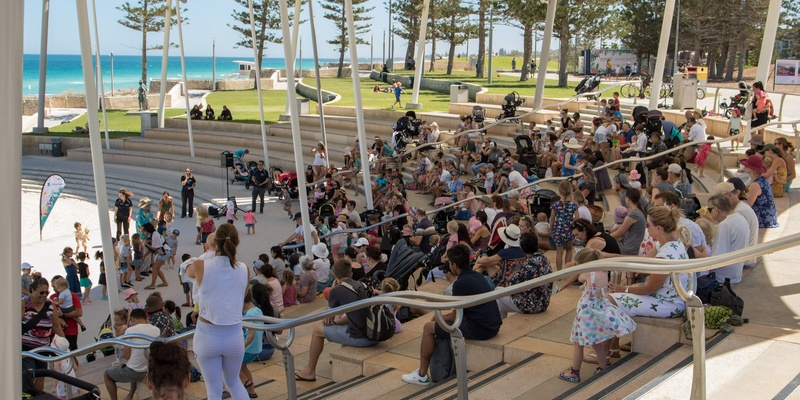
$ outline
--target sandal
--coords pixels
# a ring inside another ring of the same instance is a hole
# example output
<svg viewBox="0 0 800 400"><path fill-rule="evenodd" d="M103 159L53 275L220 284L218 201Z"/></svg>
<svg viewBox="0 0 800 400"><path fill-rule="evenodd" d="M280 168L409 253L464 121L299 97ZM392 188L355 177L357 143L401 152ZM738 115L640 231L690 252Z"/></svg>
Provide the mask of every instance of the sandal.
<svg viewBox="0 0 800 400"><path fill-rule="evenodd" d="M609 357L614 358L620 358L621 355L620 350L621 349L609 349L608 354L609 352Z"/></svg>
<svg viewBox="0 0 800 400"><path fill-rule="evenodd" d="M592 353L590 353L584 357L583 361L587 363L594 364L599 364L598 359L596 354ZM610 360L610 356L607 356L606 358L607 364Z"/></svg>
<svg viewBox="0 0 800 400"><path fill-rule="evenodd" d="M157 285L157 287L168 287L168 284L167 283L164 283Z"/></svg>
<svg viewBox="0 0 800 400"><path fill-rule="evenodd" d="M579 383L580 381L580 370L573 369L570 367L566 369L566 370L559 374L559 378L566 381L573 383Z"/></svg>
<svg viewBox="0 0 800 400"><path fill-rule="evenodd" d="M593 375L597 375L601 373L604 369L605 368L597 367L594 372Z"/></svg>
<svg viewBox="0 0 800 400"><path fill-rule="evenodd" d="M253 383L251 380L249 380L245 382L244 385L248 393L249 398L258 398L258 395L255 393L250 393L250 390L253 389L254 384Z"/></svg>
<svg viewBox="0 0 800 400"><path fill-rule="evenodd" d="M146 290L155 290L155 287L153 286L147 286L142 289Z"/></svg>
<svg viewBox="0 0 800 400"><path fill-rule="evenodd" d="M620 346L620 350L623 351L627 352L631 352L631 343L626 343L628 344L621 344Z"/></svg>

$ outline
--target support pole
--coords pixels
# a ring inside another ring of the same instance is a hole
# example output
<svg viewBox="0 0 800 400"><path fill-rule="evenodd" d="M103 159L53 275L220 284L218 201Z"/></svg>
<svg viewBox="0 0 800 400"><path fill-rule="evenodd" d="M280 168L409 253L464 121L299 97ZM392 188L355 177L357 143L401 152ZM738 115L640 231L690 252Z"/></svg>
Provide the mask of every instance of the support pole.
<svg viewBox="0 0 800 400"><path fill-rule="evenodd" d="M423 5L419 35L417 53L417 59L420 65L415 70L412 95L412 100L406 104L406 109L421 109L423 105L419 103L419 90L421 83L422 72L424 68L424 60L426 41L428 15L429 13L430 0L424 0ZM355 39L351 37L351 43L354 43Z"/></svg>
<svg viewBox="0 0 800 400"><path fill-rule="evenodd" d="M162 58L161 80L160 91L158 115L159 117L159 127L163 129L165 116L164 114L166 94L166 84L168 68L168 62L170 42L171 14L172 0L166 0L165 16L164 35Z"/></svg>
<svg viewBox="0 0 800 400"><path fill-rule="evenodd" d="M765 28L764 32L756 75L756 81L761 81L766 87L774 50L775 40L778 27L781 7L782 3L781 0L770 0Z"/></svg>
<svg viewBox="0 0 800 400"><path fill-rule="evenodd" d="M493 49L493 18L494 2L492 2L490 10L489 20L490 18L489 47L488 70L488 79L487 83L492 85L492 71Z"/></svg>
<svg viewBox="0 0 800 400"><path fill-rule="evenodd" d="M393 16L393 7L392 0L389 0L389 38L388 42L389 46L389 61L388 70L394 73L394 40L393 42L394 37L392 28Z"/></svg>
<svg viewBox="0 0 800 400"><path fill-rule="evenodd" d="M251 34L252 46L254 54L254 61L256 65L255 77L256 81L256 88L259 107L260 123L264 161L268 169L272 166L269 162L268 146L267 141L263 102L263 96L261 88L261 61L258 57L254 14L253 0L248 0L250 19ZM266 12L263 9L262 12Z"/></svg>
<svg viewBox="0 0 800 400"><path fill-rule="evenodd" d="M41 31L40 60L39 61L39 91L38 104L37 127L32 131L35 133L45 133L50 130L44 126L46 94L46 75L47 59L48 39L49 17L50 0L43 0Z"/></svg>
<svg viewBox="0 0 800 400"><path fill-rule="evenodd" d="M1 295L0 312L8 322L0 335L0 369L5 384L0 385L0 398L11 399L19 399L21 394L21 341L20 328L13 321L21 321L21 312L18 294L19 272L17 268L21 263L21 171L22 125L20 116L22 115L22 87L24 1L13 1L6 4L0 16L0 61L0 93L0 126L5 134L2 140L4 153L0 160L0 170L4 171L1 178L4 189L0 195L0 201L3 205L0 215L0 226L5 227L4 239L0 241L0 259L6 267L1 269L0 277L6 286Z"/></svg>
<svg viewBox="0 0 800 400"><path fill-rule="evenodd" d="M102 72L98 28L96 6L96 0L91 0L92 10L95 45L96 67L97 84L100 89L100 103L103 117L105 142L107 150L111 150L108 126L108 122L106 110L104 85L102 76Z"/></svg>
<svg viewBox="0 0 800 400"><path fill-rule="evenodd" d="M76 4L81 53L81 59L86 96L91 154L100 229L102 248L106 263L109 278L107 280L109 303L109 310L112 315L120 306L118 287L119 282L114 273L115 269L113 254L114 254L110 221L108 196L102 148L99 131L97 94L93 76L91 41L89 26L88 12L86 0L76 0Z"/></svg>
<svg viewBox="0 0 800 400"><path fill-rule="evenodd" d="M216 90L216 65L215 44L215 39L213 39L212 42L212 83L211 90L214 91ZM181 46L182 48L182 43ZM188 93L188 88L187 91Z"/></svg>
<svg viewBox="0 0 800 400"><path fill-rule="evenodd" d="M557 7L558 0L549 0L547 10L544 33L543 41L540 54L539 71L537 77L533 110L538 110L542 105L544 91L546 79L547 67L549 60L550 47L552 39L554 21Z"/></svg>
<svg viewBox="0 0 800 400"><path fill-rule="evenodd" d="M185 57L184 42L182 33L181 2L179 1L176 7L176 13L178 32L181 64L184 90L185 88L185 106L187 114L187 125L190 149L190 154L193 159L195 156L195 150L193 140L193 125L190 113L190 99L188 82Z"/></svg>
<svg viewBox="0 0 800 400"><path fill-rule="evenodd" d="M359 145L366 203L366 207L369 211L373 209L373 198L371 188L369 167L370 167L367 149L364 118L362 100L362 96L360 88L360 78L356 69L352 75L358 138L359 138ZM354 26L354 21L352 0L344 0L344 5L347 23L351 64L355 62L357 66L358 59L357 52L357 39Z"/></svg>
<svg viewBox="0 0 800 400"><path fill-rule="evenodd" d="M649 109L657 109L659 98L661 85L663 81L664 72L666 61L668 45L674 12L675 4L676 0L667 0L664 11L663 17L657 57L655 69L649 69L653 75L651 85L651 93L649 101Z"/></svg>
<svg viewBox="0 0 800 400"><path fill-rule="evenodd" d="M297 97L294 87L294 51L290 38L288 10L287 0L280 0L279 2L284 52L285 65L287 77L287 96L289 100L288 106L292 116L291 121L293 144L299 191L299 200L301 205L308 205L306 187L307 183L305 177L302 143L298 116ZM300 206L305 242L305 250L306 254L311 254L311 248L313 244L313 238L311 234L310 216L308 207Z"/></svg>
<svg viewBox="0 0 800 400"><path fill-rule="evenodd" d="M114 58L113 60L114 55L113 52L110 52L110 64L111 84L111 95L113 98L115 90L114 85Z"/></svg>
<svg viewBox="0 0 800 400"><path fill-rule="evenodd" d="M312 0L308 0L309 19L311 31L312 43L312 51L313 55L318 105L318 112L320 120L320 128L322 140L325 147L326 155L325 160L327 168L330 166L328 152L328 146L326 128L324 117L324 100L322 96L321 81L319 64L318 49L316 36L315 23L313 11Z"/></svg>
<svg viewBox="0 0 800 400"><path fill-rule="evenodd" d="M294 63L297 56L298 43L299 37L299 30L301 7L301 3L299 0L295 2L295 11L293 17L292 33L291 37L292 55L293 71L294 69ZM289 106L289 97L288 92L287 95L287 102L285 106L285 115L289 116L293 115ZM287 92L290 90L295 91L294 85L288 87L288 78L287 81ZM288 7L287 10L288 13ZM287 73L288 76L288 70Z"/></svg>
<svg viewBox="0 0 800 400"><path fill-rule="evenodd" d="M681 5L680 0L677 0L677 7L675 12L676 18L675 30L675 34L674 55L672 75L676 74L678 71L679 46L680 21L680 11Z"/></svg>

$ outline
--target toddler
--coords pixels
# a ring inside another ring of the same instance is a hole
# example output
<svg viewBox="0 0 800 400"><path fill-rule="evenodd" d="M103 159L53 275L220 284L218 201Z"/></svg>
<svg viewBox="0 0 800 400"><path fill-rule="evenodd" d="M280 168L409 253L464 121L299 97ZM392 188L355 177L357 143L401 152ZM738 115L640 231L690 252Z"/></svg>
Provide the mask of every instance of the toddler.
<svg viewBox="0 0 800 400"><path fill-rule="evenodd" d="M737 108L733 108L731 113L729 131L729 136L736 136L740 134L741 126L741 111ZM731 140L731 150L736 152L739 148L741 138L737 138Z"/></svg>
<svg viewBox="0 0 800 400"><path fill-rule="evenodd" d="M187 267L195 260L191 260L191 256L187 253L182 255L182 263L179 267L178 271L179 277L181 281L183 290L185 297L186 302L181 306L188 307L193 307L193 303L191 293L192 286L191 279L186 274Z"/></svg>
<svg viewBox="0 0 800 400"><path fill-rule="evenodd" d="M288 185L284 185L281 190L282 192L282 198L283 210L288 213L289 218L293 218L292 205L292 200L289 191Z"/></svg>
<svg viewBox="0 0 800 400"><path fill-rule="evenodd" d="M132 237L133 265L135 276L136 281L141 281L145 279L140 274L143 263L142 261L143 255L143 245L140 234L136 233Z"/></svg>
<svg viewBox="0 0 800 400"><path fill-rule="evenodd" d="M76 375L68 360L63 360L54 363L54 369L75 379ZM54 336L52 346L58 349L66 352L69 351L69 343L67 339L59 336ZM67 393L65 383L59 381L56 386L56 393L59 399L63 400L67 399ZM77 387L72 386L72 393L73 397L77 395L78 391Z"/></svg>
<svg viewBox="0 0 800 400"><path fill-rule="evenodd" d="M614 219L614 224L611 231L613 231L620 227L623 223L628 214L627 208L623 206L619 206L615 209L613 217Z"/></svg>
<svg viewBox="0 0 800 400"><path fill-rule="evenodd" d="M125 334L128 326L128 310L124 309L120 310L116 310L114 314L114 337L119 337ZM115 345L116 363L118 365L124 364L126 360L122 357L124 346L120 345Z"/></svg>
<svg viewBox="0 0 800 400"><path fill-rule="evenodd" d="M297 301L297 288L295 280L295 276L291 268L285 268L282 274L282 287L284 308L295 305Z"/></svg>
<svg viewBox="0 0 800 400"><path fill-rule="evenodd" d="M181 232L177 229L173 229L171 235L165 238L165 243L172 251L168 253L169 255L167 262L167 269L175 269L175 254L177 253L178 245L178 238Z"/></svg>
<svg viewBox="0 0 800 400"><path fill-rule="evenodd" d="M102 288L102 300L108 300L107 290L106 273L104 262L103 251L97 251L94 256L95 260L100 260L100 273L98 283Z"/></svg>
<svg viewBox="0 0 800 400"><path fill-rule="evenodd" d="M636 329L636 323L626 314L604 297L608 284L607 272L591 272L578 275L578 280L584 283L582 287L582 294L577 306L576 315L572 328L570 339L573 343L573 354L572 365L559 375L560 379L575 383L580 382L580 370L583 359L584 346L591 345L594 350L599 365L594 373L598 373L607 367L606 350L603 343L611 339L631 333ZM576 255L576 263L581 264L602 259L602 253L595 249L584 249Z"/></svg>
<svg viewBox="0 0 800 400"><path fill-rule="evenodd" d="M695 173L699 173L699 177L703 178L704 177L703 173L705 168L708 156L711 150L711 144L707 143L703 143L701 147L695 158ZM708 136L706 140L714 140L714 136Z"/></svg>
<svg viewBox="0 0 800 400"><path fill-rule="evenodd" d="M83 228L81 222L75 222L74 226L75 230L75 234L76 246L75 250L78 251L81 246L83 246L83 251L88 253L88 249L89 233L89 228Z"/></svg>
<svg viewBox="0 0 800 400"><path fill-rule="evenodd" d="M399 283L395 279L391 278L385 278L381 283L381 288L379 294L385 294L394 292L399 291L400 287ZM398 305L391 305L390 308L395 318L395 333L399 333L403 331L403 327L402 324L396 316L397 311L402 307Z"/></svg>
<svg viewBox="0 0 800 400"><path fill-rule="evenodd" d="M133 286L130 280L131 270L133 269L132 256L132 248L129 234L125 234L120 237L121 246L119 247L120 259L120 271L121 275L120 280L120 288L128 288Z"/></svg>
<svg viewBox="0 0 800 400"><path fill-rule="evenodd" d="M560 270L565 263L570 263L572 259L573 236L571 227L578 205L572 201L573 197L572 184L567 181L562 181L559 185L558 190L560 197L553 202L550 220L550 227L551 237L556 247L556 271Z"/></svg>
<svg viewBox="0 0 800 400"><path fill-rule="evenodd" d="M67 281L62 277L54 279L53 287L58 297L52 301L59 306L64 314L72 312L75 308L73 302L72 294L69 289ZM82 331L86 331L86 328L81 318L73 318L80 326Z"/></svg>
<svg viewBox="0 0 800 400"><path fill-rule="evenodd" d="M226 204L226 215L227 221L229 224L233 224L235 220L238 220L238 217L236 215L236 208L235 204L233 200L228 200Z"/></svg>
<svg viewBox="0 0 800 400"><path fill-rule="evenodd" d="M85 262L87 255L85 252L79 252L77 256L78 263L77 264L78 268L78 272L80 280L80 286L84 288L83 301L85 303L91 303L90 296L92 284L91 280L89 278L90 273L89 266Z"/></svg>
<svg viewBox="0 0 800 400"><path fill-rule="evenodd" d="M252 230L252 234L255 234L255 225L257 222L254 211L253 211L251 206L247 206L244 215L244 219L246 226L247 230L247 234L250 235Z"/></svg>

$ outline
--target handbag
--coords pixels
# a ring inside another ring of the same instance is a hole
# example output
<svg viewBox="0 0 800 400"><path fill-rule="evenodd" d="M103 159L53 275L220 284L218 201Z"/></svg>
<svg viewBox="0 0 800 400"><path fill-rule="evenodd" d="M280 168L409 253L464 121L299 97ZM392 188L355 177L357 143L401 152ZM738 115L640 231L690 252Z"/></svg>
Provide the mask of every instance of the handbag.
<svg viewBox="0 0 800 400"><path fill-rule="evenodd" d="M713 306L717 305L721 306L725 306L731 309L734 315L741 316L743 312L744 302L742 298L737 295L732 289L729 278L726 278L723 284L713 289L711 293L709 303Z"/></svg>
<svg viewBox="0 0 800 400"><path fill-rule="evenodd" d="M38 324L46 315L49 310L50 312L51 303L47 300L44 305L40 311L32 317L29 321L22 325L22 331L21 331L23 335L30 331L31 329L35 328Z"/></svg>
<svg viewBox="0 0 800 400"><path fill-rule="evenodd" d="M454 376L456 374L455 363L449 338L435 338L434 350L430 359L429 372L432 383L438 382Z"/></svg>

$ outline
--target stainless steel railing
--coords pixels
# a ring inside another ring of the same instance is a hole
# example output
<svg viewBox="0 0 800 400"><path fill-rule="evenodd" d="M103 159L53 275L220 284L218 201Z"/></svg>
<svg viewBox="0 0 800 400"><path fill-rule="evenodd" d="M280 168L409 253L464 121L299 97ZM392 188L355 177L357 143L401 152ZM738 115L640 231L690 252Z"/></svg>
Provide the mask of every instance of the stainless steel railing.
<svg viewBox="0 0 800 400"><path fill-rule="evenodd" d="M797 246L800 242L800 232L726 254L705 258L689 260L646 259L638 257L627 257L599 260L548 274L532 280L479 295L457 297L409 291L398 292L382 295L300 317L288 319L265 317L244 319L243 327L266 331L268 340L275 348L282 351L288 388L289 398L296 398L297 393L294 372L294 360L290 347L295 337L294 329L305 324L318 322L326 318L378 304L389 304L434 310L437 323L444 329L451 332L458 378L458 399L467 399L466 358L464 340L459 329L463 309L492 301L560 280L570 275L595 271L617 271L671 274L674 283L680 282L676 275L717 269L733 263ZM149 341L161 340L171 342L187 340L193 337L194 332L190 331L167 339L161 339L139 334L126 334L119 338L106 339L70 352L65 352L48 347L22 352L22 356L52 363L83 355L116 344L140 349L149 347L149 343L133 343L130 339L143 339ZM694 338L705 338L704 314L701 302L694 294L697 282L691 274L688 288L675 284L678 294L686 302L688 318ZM692 399L705 399L705 342L701 339L693 341L694 370L692 392ZM457 317L453 324L446 324L440 312L453 309L457 310ZM286 339L282 342L275 336L275 332L289 330ZM57 355L50 356L40 353L51 352ZM253 323L262 321L265 325Z"/></svg>

